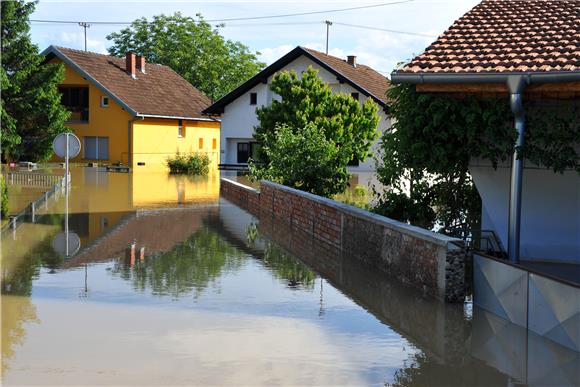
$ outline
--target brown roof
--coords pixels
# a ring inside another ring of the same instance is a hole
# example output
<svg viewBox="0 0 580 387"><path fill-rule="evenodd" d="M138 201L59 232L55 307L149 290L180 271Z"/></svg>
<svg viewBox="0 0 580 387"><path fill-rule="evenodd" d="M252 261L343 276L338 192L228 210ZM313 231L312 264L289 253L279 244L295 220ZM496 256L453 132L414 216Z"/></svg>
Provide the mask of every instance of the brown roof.
<svg viewBox="0 0 580 387"><path fill-rule="evenodd" d="M371 97L380 105L384 107L388 104L385 94L390 85L387 78L371 68L365 65L359 64L355 66L348 64L346 60L336 57L328 55L318 51L298 46L269 66L264 69L229 93L224 96L209 107L204 112L207 114L219 114L223 112L224 107L238 98L259 83L263 82L270 76L274 74L296 59L301 56L305 56L337 76L339 78L352 86L363 94Z"/></svg>
<svg viewBox="0 0 580 387"><path fill-rule="evenodd" d="M400 69L396 73L473 73L544 72L580 71L580 3L576 0L521 0L517 1L501 0L484 0L457 21L420 55Z"/></svg>
<svg viewBox="0 0 580 387"><path fill-rule="evenodd" d="M60 47L50 46L43 54L48 55L53 54L68 64L72 63L97 83L119 103L134 115L146 115L188 118L202 118L203 116L201 112L211 104L210 99L203 94L168 66L146 63L145 74L137 70L135 80L126 71L125 58L121 58L89 52Z"/></svg>
<svg viewBox="0 0 580 387"><path fill-rule="evenodd" d="M306 51L319 60L325 63L339 73L352 82L357 84L366 90L375 97L384 103L388 102L385 95L390 85L390 84L387 78L375 70L368 66L361 64L357 64L353 66L344 59L326 54L309 48L301 47Z"/></svg>

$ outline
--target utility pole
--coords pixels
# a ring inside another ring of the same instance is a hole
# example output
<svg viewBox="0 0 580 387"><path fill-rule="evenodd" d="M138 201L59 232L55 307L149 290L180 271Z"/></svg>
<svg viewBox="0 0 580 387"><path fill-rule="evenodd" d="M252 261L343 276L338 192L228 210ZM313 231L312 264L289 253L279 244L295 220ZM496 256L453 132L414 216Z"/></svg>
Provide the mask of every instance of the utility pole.
<svg viewBox="0 0 580 387"><path fill-rule="evenodd" d="M78 25L84 28L84 50L87 51L87 28L90 28L90 24L86 22L79 22Z"/></svg>
<svg viewBox="0 0 580 387"><path fill-rule="evenodd" d="M329 28L332 24L332 22L327 20L325 21L326 27L326 55L328 55L329 45Z"/></svg>

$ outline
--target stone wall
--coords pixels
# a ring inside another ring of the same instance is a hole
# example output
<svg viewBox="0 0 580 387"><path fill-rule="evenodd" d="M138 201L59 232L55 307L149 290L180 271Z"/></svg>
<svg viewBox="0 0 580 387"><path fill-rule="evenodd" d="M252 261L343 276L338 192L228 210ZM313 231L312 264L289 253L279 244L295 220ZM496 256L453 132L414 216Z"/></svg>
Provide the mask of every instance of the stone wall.
<svg viewBox="0 0 580 387"><path fill-rule="evenodd" d="M465 251L460 240L439 234L400 222L351 206L267 181L261 182L261 189L257 190L227 179L221 179L221 195L235 204L247 210L262 220L274 219L300 231L308 233L318 240L336 248L368 266L381 271L436 298L450 302L462 302L464 298L464 271Z"/></svg>

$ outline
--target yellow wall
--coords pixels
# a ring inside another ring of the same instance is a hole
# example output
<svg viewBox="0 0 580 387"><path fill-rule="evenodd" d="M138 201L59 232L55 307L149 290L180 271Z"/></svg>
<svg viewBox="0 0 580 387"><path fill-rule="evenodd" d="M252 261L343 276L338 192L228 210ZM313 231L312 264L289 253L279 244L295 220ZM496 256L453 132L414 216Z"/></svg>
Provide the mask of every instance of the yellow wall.
<svg viewBox="0 0 580 387"><path fill-rule="evenodd" d="M93 161L84 158L84 136L96 136L109 137L109 160L102 163L111 163L120 162L127 164L129 160L128 155L128 146L129 142L128 131L128 124L132 117L128 112L123 109L110 98L108 107L104 108L100 106L101 96L106 96L103 92L76 72L65 64L65 80L60 84L63 86L77 86L88 85L89 89L89 119L88 123L75 123L71 122L67 124L81 140L82 148L80 155L73 160L76 162L84 162ZM53 63L63 63L59 60L54 58Z"/></svg>
<svg viewBox="0 0 580 387"><path fill-rule="evenodd" d="M140 169L148 169L167 170L166 162L167 158L177 153L202 152L206 153L210 156L211 164L210 169L216 168L219 161L220 143L220 122L196 121L183 120L184 132L183 138L178 136L178 120L145 118L134 122L132 140L133 157L132 168L136 171ZM203 143L200 149L200 138ZM213 147L215 139L215 150Z"/></svg>

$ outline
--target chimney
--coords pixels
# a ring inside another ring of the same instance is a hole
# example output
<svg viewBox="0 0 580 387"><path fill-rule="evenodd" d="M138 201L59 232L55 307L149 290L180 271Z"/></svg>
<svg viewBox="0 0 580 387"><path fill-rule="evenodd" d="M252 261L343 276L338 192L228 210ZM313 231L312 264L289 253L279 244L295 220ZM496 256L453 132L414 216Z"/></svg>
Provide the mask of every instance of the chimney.
<svg viewBox="0 0 580 387"><path fill-rule="evenodd" d="M347 56L347 63L354 67L356 67L356 56L352 55L348 55L350 56Z"/></svg>
<svg viewBox="0 0 580 387"><path fill-rule="evenodd" d="M145 73L145 59L143 56L139 55L137 55L136 58L136 68L142 72L140 73Z"/></svg>
<svg viewBox="0 0 580 387"><path fill-rule="evenodd" d="M136 78L136 57L134 53L132 52L127 52L126 55L126 72L130 74L132 78Z"/></svg>

